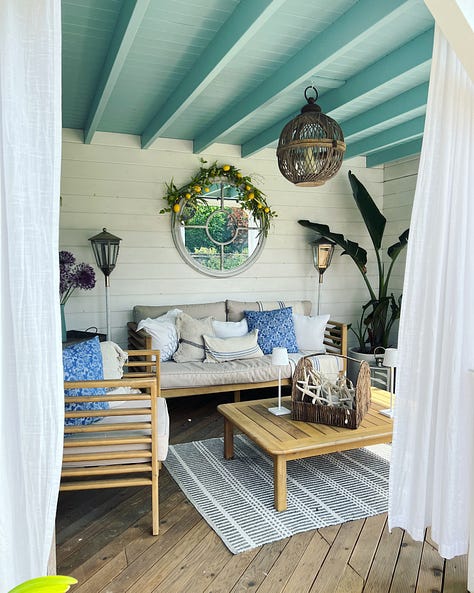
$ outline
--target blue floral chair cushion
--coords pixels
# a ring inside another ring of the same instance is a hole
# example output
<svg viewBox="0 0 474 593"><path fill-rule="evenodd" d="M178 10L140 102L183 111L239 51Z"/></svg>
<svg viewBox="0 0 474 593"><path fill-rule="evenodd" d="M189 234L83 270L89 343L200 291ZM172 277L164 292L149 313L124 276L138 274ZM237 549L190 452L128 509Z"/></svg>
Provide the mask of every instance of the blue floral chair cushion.
<svg viewBox="0 0 474 593"><path fill-rule="evenodd" d="M98 337L63 348L63 358L64 380L69 381L98 380L103 380L103 367L101 350ZM109 408L108 402L78 402L78 403L65 403L65 411L104 410ZM65 396L105 395L106 391L104 388L83 388L81 389L69 389L65 390ZM82 417L78 418L66 418L65 424L78 426L83 425L87 425L99 421L101 417Z"/></svg>
<svg viewBox="0 0 474 593"><path fill-rule="evenodd" d="M249 332L258 328L258 343L264 354L271 354L274 347L286 347L288 352L293 353L298 352L298 347L296 338L292 311L292 307L287 307L268 311L243 311L247 320Z"/></svg>

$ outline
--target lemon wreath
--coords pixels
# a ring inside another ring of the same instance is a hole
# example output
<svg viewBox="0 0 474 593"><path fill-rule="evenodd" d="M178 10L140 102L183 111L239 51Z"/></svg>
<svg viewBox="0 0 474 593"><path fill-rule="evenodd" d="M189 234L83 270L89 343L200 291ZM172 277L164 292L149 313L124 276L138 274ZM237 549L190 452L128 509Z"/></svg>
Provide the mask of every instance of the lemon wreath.
<svg viewBox="0 0 474 593"><path fill-rule="evenodd" d="M226 164L220 165L215 162L207 167L201 166L199 170L189 182L179 188L174 184L173 180L165 185L167 194L163 198L169 205L160 211L160 213L173 212L178 217L185 204L197 206L199 202L206 203L205 194L209 192L212 184L219 181L226 180L234 185L238 194L237 201L241 206L243 210L251 214L260 224L261 232L266 236L269 230L271 219L278 215L268 205L264 195L253 183L250 177L242 174L240 170L232 165ZM201 160L204 166L207 161Z"/></svg>

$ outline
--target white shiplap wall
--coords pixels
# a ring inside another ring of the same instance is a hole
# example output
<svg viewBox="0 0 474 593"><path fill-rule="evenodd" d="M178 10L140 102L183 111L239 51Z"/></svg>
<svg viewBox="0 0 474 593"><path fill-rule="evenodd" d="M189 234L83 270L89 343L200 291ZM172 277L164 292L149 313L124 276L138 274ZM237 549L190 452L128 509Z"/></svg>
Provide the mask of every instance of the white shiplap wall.
<svg viewBox="0 0 474 593"><path fill-rule="evenodd" d="M416 184L419 161L418 156L384 165L384 214L387 219L387 223L384 240L384 247L386 248L396 243L401 233L410 226L410 220ZM390 290L397 298L403 291L403 283L407 249L405 249L398 258L393 270L390 283ZM393 342L396 343L396 337L398 329L398 323L392 332Z"/></svg>
<svg viewBox="0 0 474 593"><path fill-rule="evenodd" d="M388 164L384 167L384 214L387 219L387 223L384 241L385 248L397 242L400 234L410 226L410 220L419 164L419 156ZM406 250L404 250L397 261L392 276L391 286L397 294L403 290L403 280L406 257Z"/></svg>
<svg viewBox="0 0 474 593"><path fill-rule="evenodd" d="M193 154L191 142L160 138L151 149L141 151L138 136L97 133L93 145L83 145L80 131L65 129L63 133L62 200L60 227L60 246L73 252L79 260L95 264L88 239L105 228L122 239L118 263L111 277L111 322L113 340L126 346L126 325L135 304L172 304L215 301L230 298L248 300L316 298L317 281L308 243L315 235L297 223L298 219L307 219L328 224L332 229L368 248L370 241L351 193L346 171L350 168L365 185L379 206L383 207L383 168L366 169L363 158L347 161L337 176L320 188L297 188L284 179L278 169L274 149L265 149L249 159L241 159L237 148L229 145L213 145L209 151L199 156ZM188 266L180 257L173 244L170 228L170 216L157 214L165 202L161 199L165 183L173 178L177 185L187 182L199 166L200 156L209 162L232 163L251 176L257 186L265 192L269 202L278 215L270 231L264 251L259 260L243 274L231 278L215 279L202 275ZM352 322L358 317L360 305L367 301L367 292L360 274L348 257L341 257L338 247L331 267L325 275L322 291L321 312L329 312L334 319ZM67 302L66 313L68 329L84 329L93 325L105 332L104 276L97 270L98 283L93 291L79 291Z"/></svg>

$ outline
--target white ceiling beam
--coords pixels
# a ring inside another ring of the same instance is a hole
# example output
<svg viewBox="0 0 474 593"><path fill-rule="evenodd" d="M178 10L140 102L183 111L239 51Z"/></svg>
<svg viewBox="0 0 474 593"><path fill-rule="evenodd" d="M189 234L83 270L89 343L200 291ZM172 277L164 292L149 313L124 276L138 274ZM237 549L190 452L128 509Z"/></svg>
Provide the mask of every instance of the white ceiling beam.
<svg viewBox="0 0 474 593"><path fill-rule="evenodd" d="M142 148L148 148L184 111L206 88L224 68L258 32L265 23L270 19L286 0L243 0L234 11L211 41L181 82L173 91L144 129L141 139Z"/></svg>
<svg viewBox="0 0 474 593"><path fill-rule="evenodd" d="M125 0L118 19L97 87L96 93L89 111L84 131L84 143L91 143L110 98L137 32L142 22L151 0Z"/></svg>
<svg viewBox="0 0 474 593"><path fill-rule="evenodd" d="M206 124L205 128L194 140L194 153L200 153L219 139L223 134L231 131L239 124L251 117L253 112L275 99L279 94L303 83L306 79L317 75L319 71L339 56L369 37L375 31L393 20L411 4L411 0L359 0L346 12L304 47L272 75L265 80L242 99L229 106L225 113L221 113L211 122Z"/></svg>
<svg viewBox="0 0 474 593"><path fill-rule="evenodd" d="M462 2L454 0L425 0L425 3L445 37L451 45L472 81L474 81L474 5L471 0L470 2Z"/></svg>

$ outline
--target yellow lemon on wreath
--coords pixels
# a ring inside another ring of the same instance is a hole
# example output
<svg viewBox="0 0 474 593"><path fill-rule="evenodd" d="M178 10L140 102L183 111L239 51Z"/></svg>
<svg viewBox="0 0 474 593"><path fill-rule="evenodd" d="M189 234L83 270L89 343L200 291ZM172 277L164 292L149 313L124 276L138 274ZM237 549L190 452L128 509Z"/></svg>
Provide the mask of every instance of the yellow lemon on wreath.
<svg viewBox="0 0 474 593"><path fill-rule="evenodd" d="M173 210L175 213L179 213L180 209L180 205L177 203L173 205Z"/></svg>
<svg viewBox="0 0 474 593"><path fill-rule="evenodd" d="M196 193L200 193L201 191L201 187L199 185L195 185L193 188Z"/></svg>
<svg viewBox="0 0 474 593"><path fill-rule="evenodd" d="M240 179L241 177L242 179L242 173L238 172L236 173L236 177Z"/></svg>
<svg viewBox="0 0 474 593"><path fill-rule="evenodd" d="M263 207L264 206L260 203L258 203L257 207L259 208L257 209L262 209Z"/></svg>
<svg viewBox="0 0 474 593"><path fill-rule="evenodd" d="M264 211L265 213L269 213L270 212L270 208L269 207L265 207Z"/></svg>
<svg viewBox="0 0 474 593"><path fill-rule="evenodd" d="M250 191L251 189L252 188L248 185L245 186L246 191Z"/></svg>
<svg viewBox="0 0 474 593"><path fill-rule="evenodd" d="M248 194L248 198L249 200L253 200L255 196L253 192L252 192Z"/></svg>
<svg viewBox="0 0 474 593"><path fill-rule="evenodd" d="M208 193L210 190L210 188L209 187L205 187L204 190L204 192Z"/></svg>
<svg viewBox="0 0 474 593"><path fill-rule="evenodd" d="M222 170L226 172L230 170L230 165L226 164L224 166L223 164Z"/></svg>
<svg viewBox="0 0 474 593"><path fill-rule="evenodd" d="M190 193L186 193L185 195L185 199L189 200L191 198L191 194Z"/></svg>

